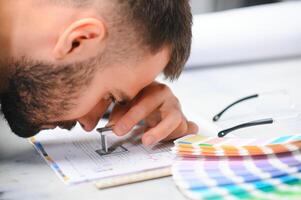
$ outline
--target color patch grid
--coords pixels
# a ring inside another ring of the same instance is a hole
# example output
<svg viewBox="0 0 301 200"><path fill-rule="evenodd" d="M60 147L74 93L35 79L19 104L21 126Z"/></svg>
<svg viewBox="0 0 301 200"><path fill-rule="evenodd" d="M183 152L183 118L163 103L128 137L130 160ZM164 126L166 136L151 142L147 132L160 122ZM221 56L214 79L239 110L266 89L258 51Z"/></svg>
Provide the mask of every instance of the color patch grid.
<svg viewBox="0 0 301 200"><path fill-rule="evenodd" d="M186 136L175 141L175 147L171 150L178 155L172 166L173 179L180 190L186 196L191 199L281 199L301 199L301 158L300 147L295 144L300 144L301 135L293 135L289 136L284 136L276 138L259 139L221 138L206 138L199 136ZM245 148L246 146L254 148L265 149L259 153L253 154L250 151L244 155L232 153L234 148ZM207 148L206 151L198 151L197 154L193 151L186 151L182 154L183 146L188 149L203 148ZM276 145L287 146L280 151L266 150ZM214 153L208 155L208 149L214 149ZM216 153L217 149L224 152L220 155ZM231 149L230 153L224 149Z"/></svg>

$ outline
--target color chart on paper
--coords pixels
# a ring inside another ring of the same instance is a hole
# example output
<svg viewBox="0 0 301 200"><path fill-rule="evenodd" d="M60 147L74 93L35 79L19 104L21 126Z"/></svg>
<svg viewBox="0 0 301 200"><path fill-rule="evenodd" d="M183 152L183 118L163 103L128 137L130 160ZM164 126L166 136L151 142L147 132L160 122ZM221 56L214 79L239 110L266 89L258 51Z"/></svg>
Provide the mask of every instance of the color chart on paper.
<svg viewBox="0 0 301 200"><path fill-rule="evenodd" d="M294 135L284 136L273 138L260 138L256 139L250 138L241 138L231 137L227 138L209 137L204 137L200 135L190 135L183 138L179 139L175 141L175 145L172 149L173 152L179 155L188 156L227 156L239 156L254 155L271 154L284 152L298 150L301 146L301 135Z"/></svg>
<svg viewBox="0 0 301 200"><path fill-rule="evenodd" d="M172 151L178 155L172 166L172 170L173 178L177 186L184 195L191 199L290 199L301 199L301 156L300 149L298 145L301 139L300 135L285 136L274 138L249 139L231 138L206 138L199 135L192 135L176 140ZM249 151L244 151L246 147L261 149L261 153ZM281 151L278 151L279 145L283 146ZM193 150L198 148L203 148L197 152ZM219 151L224 153L215 153Z"/></svg>

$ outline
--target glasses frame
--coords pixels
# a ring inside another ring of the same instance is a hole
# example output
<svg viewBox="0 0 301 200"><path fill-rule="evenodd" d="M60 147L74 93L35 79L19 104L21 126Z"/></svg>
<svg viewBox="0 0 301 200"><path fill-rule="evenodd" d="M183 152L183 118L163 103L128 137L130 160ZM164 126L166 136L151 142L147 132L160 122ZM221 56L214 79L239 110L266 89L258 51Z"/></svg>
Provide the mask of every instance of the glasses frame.
<svg viewBox="0 0 301 200"><path fill-rule="evenodd" d="M272 124L274 123L274 119L272 118L263 118L265 119L260 119L244 123L238 125L222 130L218 132L217 136L219 137L223 137L232 132L239 129L256 126L263 125ZM234 106L242 102L250 100L256 98L260 97L260 94L253 94L239 99L227 106L221 111L212 118L213 122L217 122L225 112Z"/></svg>

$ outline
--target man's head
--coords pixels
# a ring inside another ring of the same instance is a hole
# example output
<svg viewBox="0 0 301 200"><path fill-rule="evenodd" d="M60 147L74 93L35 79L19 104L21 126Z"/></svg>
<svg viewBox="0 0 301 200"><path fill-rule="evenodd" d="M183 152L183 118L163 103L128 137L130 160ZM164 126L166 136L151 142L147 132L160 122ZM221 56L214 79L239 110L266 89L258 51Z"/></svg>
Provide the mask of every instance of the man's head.
<svg viewBox="0 0 301 200"><path fill-rule="evenodd" d="M18 135L24 137L32 136L42 129L60 126L66 128L71 128L77 120L88 131L92 130L113 100L120 101L131 99L140 91L152 82L162 70L168 78L173 79L178 77L189 55L191 40L191 15L188 0L53 0L40 0L12 1L6 0L7 4L4 8L1 23L6 19L9 23L1 34L0 42L5 43L6 54L1 57L1 68L6 70L6 87L1 93L1 109L11 128Z"/></svg>

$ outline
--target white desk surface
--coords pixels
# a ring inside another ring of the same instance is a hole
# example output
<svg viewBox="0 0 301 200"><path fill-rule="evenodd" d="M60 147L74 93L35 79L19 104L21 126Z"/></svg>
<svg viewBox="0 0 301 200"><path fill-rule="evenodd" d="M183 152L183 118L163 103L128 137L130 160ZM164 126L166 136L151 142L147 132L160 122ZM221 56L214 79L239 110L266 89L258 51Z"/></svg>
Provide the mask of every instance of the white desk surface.
<svg viewBox="0 0 301 200"><path fill-rule="evenodd" d="M83 184L76 186L67 186L59 179L48 165L44 161L28 141L14 136L10 131L4 120L0 120L0 199L20 199L25 200L44 199L48 200L69 199L75 200L80 199L118 199L123 198L127 199L162 200L170 199L177 200L185 199L177 189L170 177L138 183L102 190L97 190L92 183ZM293 95L297 107L301 109L301 58L281 60L269 62L254 63L223 67L200 69L195 69L184 72L179 80L170 85L183 104L183 109L187 111L192 109L207 119L220 110L225 104L239 97L263 90L273 90L286 88Z"/></svg>

